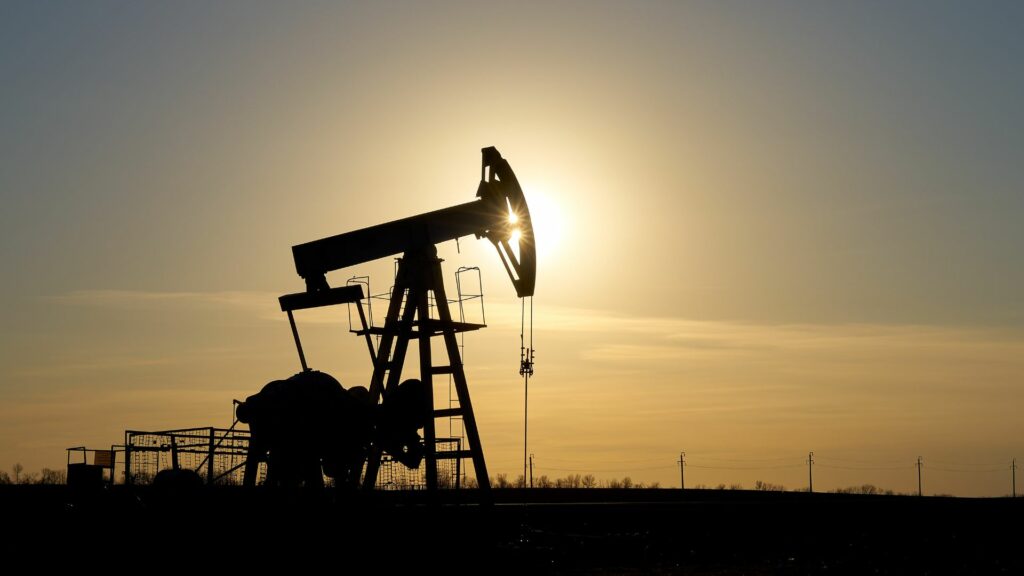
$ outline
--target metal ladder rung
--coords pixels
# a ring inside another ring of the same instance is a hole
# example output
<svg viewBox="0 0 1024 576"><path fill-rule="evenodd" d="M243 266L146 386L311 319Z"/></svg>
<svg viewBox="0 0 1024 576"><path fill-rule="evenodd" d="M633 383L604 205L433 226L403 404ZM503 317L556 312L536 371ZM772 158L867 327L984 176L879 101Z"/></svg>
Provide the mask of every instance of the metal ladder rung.
<svg viewBox="0 0 1024 576"><path fill-rule="evenodd" d="M458 416L462 416L464 413L462 407L451 407L453 408L440 409L434 410L434 418L440 418Z"/></svg>
<svg viewBox="0 0 1024 576"><path fill-rule="evenodd" d="M431 374L436 375L453 374L455 369L451 366L435 366L430 369Z"/></svg>

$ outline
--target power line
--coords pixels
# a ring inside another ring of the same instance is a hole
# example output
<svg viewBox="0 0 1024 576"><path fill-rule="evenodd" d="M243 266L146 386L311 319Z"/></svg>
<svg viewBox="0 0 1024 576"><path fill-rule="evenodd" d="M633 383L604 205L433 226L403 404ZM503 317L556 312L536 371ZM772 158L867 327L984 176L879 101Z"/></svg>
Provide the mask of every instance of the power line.
<svg viewBox="0 0 1024 576"><path fill-rule="evenodd" d="M934 466L929 465L928 469L931 470L950 472L977 473L987 473L1002 472L1006 469L1004 467L994 468L954 468Z"/></svg>
<svg viewBox="0 0 1024 576"><path fill-rule="evenodd" d="M552 462L579 463L575 467L543 467L545 471L557 473L606 474L625 474L667 470L671 468L678 468L680 473L680 487L685 490L685 468L688 466L702 470L721 471L765 471L795 469L806 465L808 476L808 492L813 493L813 474L815 465L829 469L858 472L897 471L913 468L917 471L917 494L923 497L923 471L925 467L923 457L919 456L912 464L888 465L896 462L889 460L872 461L823 456L811 451L802 462L798 463L792 458L756 458L744 459L709 457L698 457L697 461L687 459L687 452L681 451L673 466L657 465L658 460L643 459L600 461L605 467L593 468L588 465L592 460L550 458ZM1005 473L1005 465L959 464L932 461L928 469L945 473ZM1011 493L1016 498L1016 458L1010 461L1011 475ZM533 479L535 464L533 455L529 454L527 482ZM719 464L718 462L748 463L751 465L737 465ZM858 464L853 466L831 463L832 461ZM610 463L618 467L607 467ZM639 466L635 464L648 464Z"/></svg>
<svg viewBox="0 0 1024 576"><path fill-rule="evenodd" d="M538 466L538 470L552 470L562 472L630 472L637 471L660 470L664 470L675 469L676 466L672 465L673 466L652 466L636 468L631 467L629 468L558 468L550 466Z"/></svg>
<svg viewBox="0 0 1024 576"><path fill-rule="evenodd" d="M763 470L797 468L803 467L804 463L783 465L767 466L740 467L738 466L707 466L691 464L688 461L688 466L695 468L715 470L755 470L753 471Z"/></svg>
<svg viewBox="0 0 1024 576"><path fill-rule="evenodd" d="M551 458L545 455L545 460L550 461L568 463L586 464L592 462L596 459L604 463L621 464L652 464L658 462L663 462L663 459L659 458L634 459L628 460L611 460L606 458L584 459Z"/></svg>
<svg viewBox="0 0 1024 576"><path fill-rule="evenodd" d="M760 458L725 458L705 456L698 454L697 455L700 460L728 462L790 462L795 459L792 457ZM691 452L691 457L694 455Z"/></svg>
<svg viewBox="0 0 1024 576"><path fill-rule="evenodd" d="M817 460L815 464L820 467L831 469L835 469L859 471L859 470L870 471L904 470L913 467L913 465L890 466L880 467L861 467L841 466L821 463Z"/></svg>
<svg viewBox="0 0 1024 576"><path fill-rule="evenodd" d="M822 455L819 453L815 455L817 461L822 461L820 460L843 462L853 464L859 464L871 466L886 465L892 465L903 464L905 461L901 459L899 460L880 460L870 461L835 457L826 455Z"/></svg>
<svg viewBox="0 0 1024 576"><path fill-rule="evenodd" d="M931 463L954 468L997 468L1003 469L1005 466L1005 460L1001 463L968 463L964 464L958 463L930 460Z"/></svg>

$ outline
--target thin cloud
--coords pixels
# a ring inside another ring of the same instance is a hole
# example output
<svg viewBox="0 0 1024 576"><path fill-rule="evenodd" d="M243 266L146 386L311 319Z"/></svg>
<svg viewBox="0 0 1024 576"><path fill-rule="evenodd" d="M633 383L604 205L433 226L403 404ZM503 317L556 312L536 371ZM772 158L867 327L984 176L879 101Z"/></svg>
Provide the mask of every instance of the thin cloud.
<svg viewBox="0 0 1024 576"><path fill-rule="evenodd" d="M595 309L537 305L534 312L535 335L541 338L569 333L601 334L621 340L602 348L614 356L668 358L679 356L681 350L730 351L772 351L782 349L812 351L841 349L855 353L859 350L946 351L972 354L990 352L1003 354L1024 348L1024 336L1012 332L963 327L875 324L795 324L777 325L630 315ZM228 307L249 312L259 318L281 321L287 317L279 309L276 293L256 291L178 291L84 290L51 297L58 304L133 310L137 309L170 310L184 308ZM498 329L519 329L522 311L519 304L488 303L486 310L489 325ZM297 320L304 323L337 323L349 319L345 309L334 307L297 312ZM382 323L382 315L376 315L376 324ZM652 339L639 344L630 341Z"/></svg>
<svg viewBox="0 0 1024 576"><path fill-rule="evenodd" d="M25 378L65 376L80 376L91 373L153 368L159 366L166 366L181 363L171 358L156 357L152 358L124 356L112 356L101 358L95 358L85 361L30 366L14 371L11 375L15 377Z"/></svg>
<svg viewBox="0 0 1024 576"><path fill-rule="evenodd" d="M129 309L150 308L164 308L176 306L194 307L210 305L260 309L273 308L277 301L277 296L268 292L242 291L222 291L202 292L184 291L180 292L160 291L106 290L83 290L52 297L53 302L66 305Z"/></svg>
<svg viewBox="0 0 1024 576"><path fill-rule="evenodd" d="M97 307L121 310L178 310L182 309L203 310L212 308L219 309L232 309L260 320L283 322L288 318L280 309L278 301L280 294L260 291L213 291L209 292L189 291L173 292L165 291L99 290L72 291L50 299L55 303L72 306ZM296 321L303 324L336 324L348 321L347 307L338 307L304 310L295 312ZM384 320L382 314L378 321Z"/></svg>

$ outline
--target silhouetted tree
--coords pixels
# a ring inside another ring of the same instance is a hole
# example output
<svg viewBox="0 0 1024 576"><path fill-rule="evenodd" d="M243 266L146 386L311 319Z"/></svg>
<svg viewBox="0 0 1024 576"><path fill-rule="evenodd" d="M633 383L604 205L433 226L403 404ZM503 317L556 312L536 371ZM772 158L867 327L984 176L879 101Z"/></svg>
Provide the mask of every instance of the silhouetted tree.
<svg viewBox="0 0 1024 576"><path fill-rule="evenodd" d="M54 470L47 468L43 468L38 482L39 484L56 485L61 485L66 483L66 472L62 470Z"/></svg>
<svg viewBox="0 0 1024 576"><path fill-rule="evenodd" d="M895 495L896 493L892 490L883 490L871 484L865 484L858 486L854 486L843 488L838 488L834 490L835 493L844 494L884 495Z"/></svg>
<svg viewBox="0 0 1024 576"><path fill-rule="evenodd" d="M781 492L785 491L785 487L783 485L757 480L754 485L754 490L758 491L762 491Z"/></svg>
<svg viewBox="0 0 1024 576"><path fill-rule="evenodd" d="M24 468L21 463L16 463L12 468L14 475L14 483L20 483L20 478L22 471L23 473Z"/></svg>
<svg viewBox="0 0 1024 576"><path fill-rule="evenodd" d="M771 483L760 480L756 480L752 488L756 491L778 491L775 485Z"/></svg>
<svg viewBox="0 0 1024 576"><path fill-rule="evenodd" d="M549 477L546 475L541 475L537 480L536 478L535 486L542 488L551 488L553 484Z"/></svg>
<svg viewBox="0 0 1024 576"><path fill-rule="evenodd" d="M9 484L11 484L11 479L9 475L5 472L4 471L0 471L0 485Z"/></svg>
<svg viewBox="0 0 1024 576"><path fill-rule="evenodd" d="M582 477L578 474L570 474L565 477L557 479L555 483L555 488L579 488L582 483Z"/></svg>
<svg viewBox="0 0 1024 576"><path fill-rule="evenodd" d="M587 474L582 477L581 482L582 487L587 488L593 488L597 487L598 483L594 475L592 474Z"/></svg>

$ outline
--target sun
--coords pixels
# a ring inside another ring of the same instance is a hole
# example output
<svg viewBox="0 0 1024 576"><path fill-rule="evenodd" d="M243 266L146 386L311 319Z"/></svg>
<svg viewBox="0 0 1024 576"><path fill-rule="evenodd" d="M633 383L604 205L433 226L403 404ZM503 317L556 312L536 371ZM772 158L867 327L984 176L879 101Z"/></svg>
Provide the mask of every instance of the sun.
<svg viewBox="0 0 1024 576"><path fill-rule="evenodd" d="M524 187L524 193L529 209L534 232L534 237L539 262L547 261L558 255L565 235L571 223L567 222L555 195L549 193L543 185L534 184ZM515 220L509 220L514 224Z"/></svg>
<svg viewBox="0 0 1024 576"><path fill-rule="evenodd" d="M553 195L549 194L543 186L531 185L524 193L529 211L533 230L534 243L537 248L538 262L550 261L558 252L567 229L570 223L565 220L561 209ZM520 216L509 204L508 211L508 223L511 229L509 237L509 244L514 254L518 257L519 241L523 233L520 221Z"/></svg>

